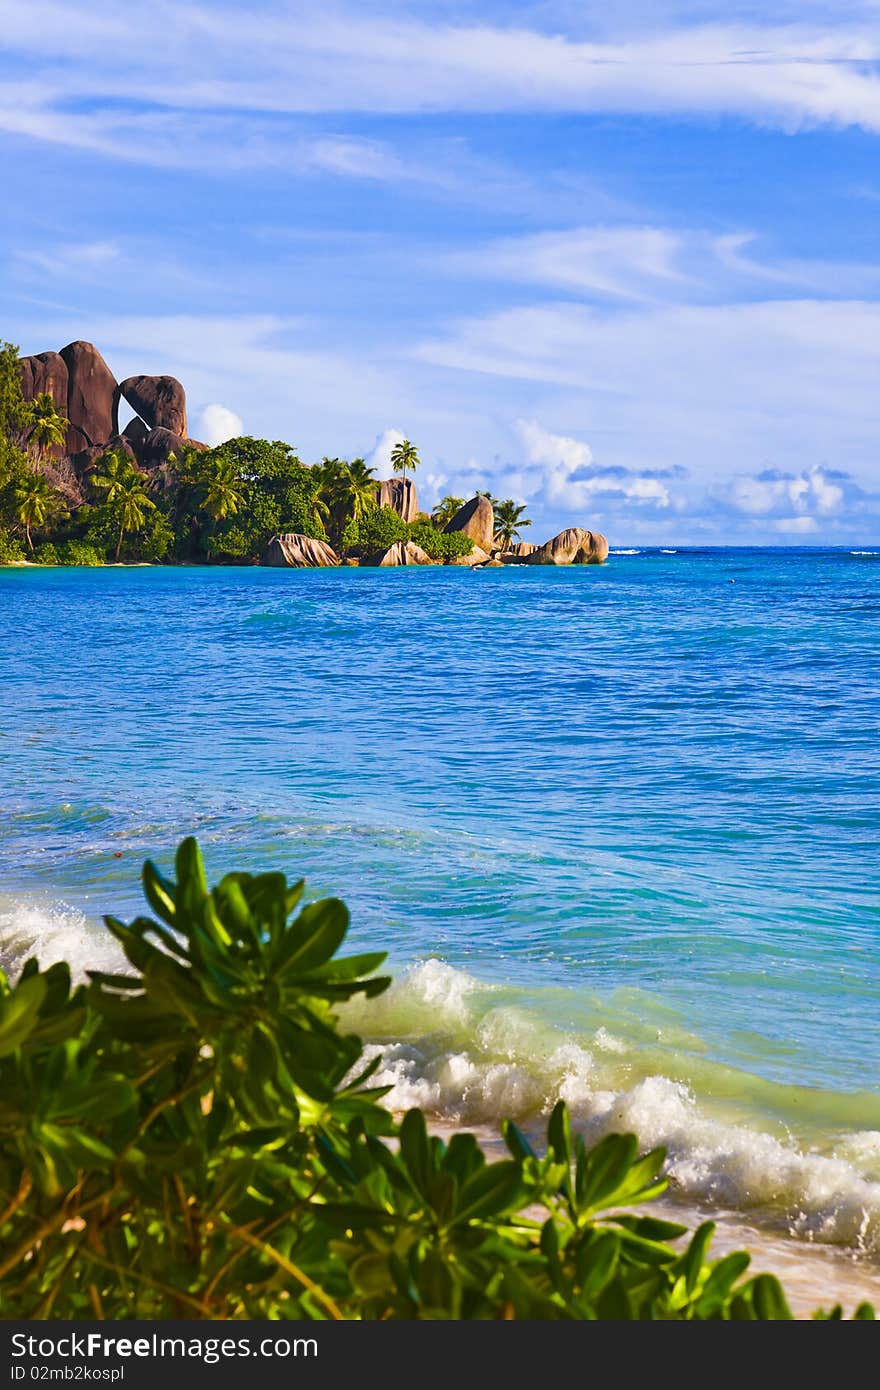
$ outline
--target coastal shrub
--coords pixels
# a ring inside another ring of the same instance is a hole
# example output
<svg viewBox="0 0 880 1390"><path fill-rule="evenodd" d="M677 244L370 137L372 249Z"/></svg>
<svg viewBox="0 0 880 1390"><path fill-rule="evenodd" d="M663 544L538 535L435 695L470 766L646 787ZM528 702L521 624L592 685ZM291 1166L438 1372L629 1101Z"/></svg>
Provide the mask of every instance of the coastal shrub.
<svg viewBox="0 0 880 1390"><path fill-rule="evenodd" d="M58 551L55 545L50 542L46 542L35 547L31 557L32 561L38 564L50 566L56 566L61 563Z"/></svg>
<svg viewBox="0 0 880 1390"><path fill-rule="evenodd" d="M381 952L338 957L349 924L346 907L333 898L301 905L304 889L278 873L230 873L209 889L198 845L190 838L178 848L174 881L147 862L142 885L152 916L104 920L128 961L124 972L90 971L88 983L72 985L68 965L27 962L15 984L0 973L0 1313L4 1318L617 1319L785 1319L791 1316L779 1282L767 1274L748 1279L746 1253L710 1260L711 1223L702 1224L683 1247L684 1227L633 1211L665 1189L662 1149L641 1155L633 1135L609 1135L590 1150L572 1131L564 1103L553 1109L542 1155L511 1122L503 1130L509 1157L490 1163L471 1134L434 1138L418 1109L396 1121L381 1104L385 1089L369 1085L379 1059L364 1066L360 1039L340 1031L334 1009L355 994L377 995L386 988ZM874 1317L866 1304L854 1316Z"/></svg>
<svg viewBox="0 0 880 1390"><path fill-rule="evenodd" d="M240 504L233 514L214 520L196 511L195 529L187 522L178 524L179 537L185 532L188 545L195 535L195 554L202 557L209 551L213 559L257 560L272 536L281 532L296 532L321 539L326 535L317 493L318 474L303 464L290 446L283 442L240 437L199 455L198 476L203 479L213 471L225 470L237 479Z"/></svg>
<svg viewBox="0 0 880 1390"><path fill-rule="evenodd" d="M429 523L419 521L409 525L409 537L425 551L431 559L445 561L471 554L474 548L473 540L460 532L445 533Z"/></svg>
<svg viewBox="0 0 880 1390"><path fill-rule="evenodd" d="M397 541L408 539L409 528L397 512L392 508L386 506L377 508L361 517L359 521L349 521L342 532L342 545L344 550L356 555L370 555L387 549Z"/></svg>
<svg viewBox="0 0 880 1390"><path fill-rule="evenodd" d="M24 559L24 551L20 541L16 538L11 536L4 530L0 529L0 565L7 565Z"/></svg>
<svg viewBox="0 0 880 1390"><path fill-rule="evenodd" d="M104 554L91 545L83 541L72 539L57 544L58 563L69 566L88 567L95 567L105 564Z"/></svg>

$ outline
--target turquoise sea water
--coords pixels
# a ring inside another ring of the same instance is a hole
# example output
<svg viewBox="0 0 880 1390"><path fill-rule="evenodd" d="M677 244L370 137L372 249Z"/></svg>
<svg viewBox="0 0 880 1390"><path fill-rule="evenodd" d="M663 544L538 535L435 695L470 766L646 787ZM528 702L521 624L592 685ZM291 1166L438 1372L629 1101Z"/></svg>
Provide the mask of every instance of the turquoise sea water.
<svg viewBox="0 0 880 1390"><path fill-rule="evenodd" d="M195 829L212 869L278 866L350 902L355 942L388 945L400 983L356 1022L384 1050L395 1100L481 1123L511 1112L530 1123L561 1093L588 1132L623 1126L670 1147L672 1176L683 1192L701 1200L761 1210L806 1237L880 1249L880 960L880 738L880 553L785 549L615 553L604 568L275 571L255 569L0 569L0 960L13 967L30 949L86 964L111 950L97 923L102 912L132 913L139 904L137 873L145 855L167 860L177 837Z"/></svg>

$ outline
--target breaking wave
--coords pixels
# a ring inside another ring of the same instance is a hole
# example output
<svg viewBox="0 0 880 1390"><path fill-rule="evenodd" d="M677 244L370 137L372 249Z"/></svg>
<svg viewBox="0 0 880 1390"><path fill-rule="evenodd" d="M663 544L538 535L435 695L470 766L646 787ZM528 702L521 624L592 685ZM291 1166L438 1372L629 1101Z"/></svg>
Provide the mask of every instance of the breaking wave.
<svg viewBox="0 0 880 1390"><path fill-rule="evenodd" d="M793 1236L880 1256L880 1123L863 1096L844 1097L777 1084L737 1073L744 1093L759 1097L759 1105L731 1101L730 1069L717 1063L717 1087L712 1088L712 1064L701 1063L695 1080L658 1073L642 1047L602 1026L580 1038L550 1023L526 1001L510 1004L510 990L489 986L434 958L412 967L378 1000L348 1008L345 1021L366 1036L368 1055L384 1057L375 1082L392 1088L386 1103L398 1111L416 1105L449 1122L495 1127L505 1116L536 1132L557 1099L567 1101L576 1127L593 1141L610 1131L634 1131L644 1146L665 1145L671 1187L687 1200L748 1211ZM833 1140L810 1133L809 1116L830 1106L853 1116L853 1124L841 1123ZM878 1122L877 1130L855 1127L859 1115Z"/></svg>

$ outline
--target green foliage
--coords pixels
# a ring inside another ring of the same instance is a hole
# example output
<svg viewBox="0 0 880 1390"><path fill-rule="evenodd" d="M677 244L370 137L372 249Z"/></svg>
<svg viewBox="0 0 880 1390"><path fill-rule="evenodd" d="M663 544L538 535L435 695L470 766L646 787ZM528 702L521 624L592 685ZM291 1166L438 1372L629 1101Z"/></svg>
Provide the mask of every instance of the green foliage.
<svg viewBox="0 0 880 1390"><path fill-rule="evenodd" d="M215 491L225 489L227 504L224 514L213 518L200 517L198 493L178 508L174 523L178 536L178 553L229 560L258 559L272 536L281 532L297 532L320 539L326 536L323 517L327 510L320 498L318 473L302 464L290 445L242 436L198 455L195 466L196 486L209 487L213 476ZM236 500L234 511L227 503L232 494Z"/></svg>
<svg viewBox="0 0 880 1390"><path fill-rule="evenodd" d="M472 539L460 532L445 533L429 523L415 522L409 526L409 537L424 549L431 559L449 561L458 557L471 554L474 548Z"/></svg>
<svg viewBox="0 0 880 1390"><path fill-rule="evenodd" d="M348 929L348 912L335 898L300 906L304 887L278 874L230 873L210 890L197 844L190 838L178 849L174 881L146 863L142 882L152 916L105 920L129 963L125 973L89 972L89 983L72 987L68 966L26 964L15 986L0 973L0 1304L4 1318L293 1318L788 1319L784 1291L770 1275L746 1280L747 1254L710 1260L711 1222L700 1227L683 1249L684 1228L634 1211L664 1189L662 1149L641 1155L632 1135L609 1135L591 1150L573 1134L564 1104L552 1111L542 1156L510 1122L504 1129L509 1158L490 1163L472 1135L430 1136L422 1112L412 1110L397 1124L380 1103L385 1091L367 1084L378 1063L363 1067L360 1041L338 1029L334 1008L355 994L378 995L389 981L375 974L384 955L337 956ZM867 1304L855 1316L874 1316Z"/></svg>
<svg viewBox="0 0 880 1390"><path fill-rule="evenodd" d="M24 559L24 552L20 542L16 538L12 537L4 530L0 529L0 565L6 565Z"/></svg>
<svg viewBox="0 0 880 1390"><path fill-rule="evenodd" d="M74 539L59 543L56 547L58 563L69 566L88 567L95 567L105 564L105 555L86 542Z"/></svg>
<svg viewBox="0 0 880 1390"><path fill-rule="evenodd" d="M391 465L394 472L402 474L405 479L407 469L414 470L419 466L420 460L416 446L407 439L405 439L395 444L391 452Z"/></svg>
<svg viewBox="0 0 880 1390"><path fill-rule="evenodd" d="M409 535L409 527L394 509L387 507L378 507L364 515L359 521L349 520L342 535L342 546L354 554L364 556L384 551L397 541L407 539Z"/></svg>
<svg viewBox="0 0 880 1390"><path fill-rule="evenodd" d="M523 515L526 509L524 505L517 505L513 499L506 499L502 501L494 500L493 504L494 522L494 539L501 542L502 549L508 550L514 538L519 536L520 529L532 525L531 521Z"/></svg>
<svg viewBox="0 0 880 1390"><path fill-rule="evenodd" d="M35 563L48 566L56 566L62 563L59 556L59 552L55 545L51 542L47 542L35 547L31 557Z"/></svg>

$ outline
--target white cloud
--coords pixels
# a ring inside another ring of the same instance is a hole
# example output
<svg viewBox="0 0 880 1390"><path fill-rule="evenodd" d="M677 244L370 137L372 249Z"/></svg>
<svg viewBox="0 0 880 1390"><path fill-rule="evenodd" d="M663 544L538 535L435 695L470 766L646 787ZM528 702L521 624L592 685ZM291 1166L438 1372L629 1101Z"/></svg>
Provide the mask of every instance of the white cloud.
<svg viewBox="0 0 880 1390"><path fill-rule="evenodd" d="M726 300L770 286L777 292L804 290L839 298L880 289L880 265L759 256L759 237L749 229L722 234L697 228L674 229L660 226L616 224L581 227L496 240L466 252L453 252L445 260L447 268L492 279L547 286L587 297L649 302L653 301Z"/></svg>
<svg viewBox="0 0 880 1390"><path fill-rule="evenodd" d="M234 438L240 437L244 431L243 419L232 410L218 403L212 403L205 406L199 414L198 437L209 446L214 447Z"/></svg>
<svg viewBox="0 0 880 1390"><path fill-rule="evenodd" d="M48 272L54 276L62 276L66 279L78 275L88 275L106 270L120 260L120 249L115 243L104 240L97 240L92 242L55 245L44 250L21 250L16 253L19 260L38 267L43 272Z"/></svg>
<svg viewBox="0 0 880 1390"><path fill-rule="evenodd" d="M595 463L592 451L584 441L546 431L536 420L517 420L516 428L524 447L527 466L516 476L525 498L538 497L546 508L570 508L576 511L595 506L598 500L628 501L636 504L647 503L664 508L670 505L670 492L660 479L622 469L604 469Z"/></svg>
<svg viewBox="0 0 880 1390"><path fill-rule="evenodd" d="M827 516L839 510L844 499L844 488L827 469L819 465L813 465L794 475L768 470L753 476L745 475L734 478L724 493L726 500L739 511L751 516L767 516L792 508L799 514L814 512L820 516ZM791 525L786 528L792 530L798 529ZM779 529L786 529L780 523Z"/></svg>
<svg viewBox="0 0 880 1390"><path fill-rule="evenodd" d="M124 0L32 0L4 8L4 40L14 59L0 105L0 126L39 138L123 150L119 129L150 131L160 110L189 114L175 126L185 140L196 115L222 116L228 145L229 112L280 113L580 112L736 116L792 130L815 124L857 125L880 131L880 38L872 15L819 13L810 21L768 23L757 14L726 23L702 22L690 12L659 16L649 11L637 24L609 23L601 36L582 37L570 26L550 32L521 24L455 23L368 12L362 5L318 7L311 3L264 3L257 24L245 3L179 5L176 0L153 0L149 45L132 46L130 9ZM264 141L289 145L289 132L265 130ZM129 142L129 155L138 158L138 144Z"/></svg>
<svg viewBox="0 0 880 1390"><path fill-rule="evenodd" d="M812 517L804 515L780 519L775 522L775 530L781 534L800 535L814 534L819 528L817 521Z"/></svg>
<svg viewBox="0 0 880 1390"><path fill-rule="evenodd" d="M391 476L391 453L395 446L405 440L406 436L396 429L388 427L376 439L375 443L366 460L367 464L376 471L377 475L383 478Z"/></svg>
<svg viewBox="0 0 880 1390"><path fill-rule="evenodd" d="M458 375L484 376L513 384L536 417L588 421L591 442L601 441L601 461L642 473L683 467L707 483L772 464L795 475L805 461L844 460L851 473L869 478L876 467L878 440L874 406L880 370L880 303L801 300L704 305L653 305L610 312L580 304L536 305L462 319L442 336L417 348L419 359Z"/></svg>
<svg viewBox="0 0 880 1390"><path fill-rule="evenodd" d="M499 240L473 252L454 254L448 258L449 267L472 271L486 277L537 283L571 290L625 298L641 298L675 286L680 290L687 277L677 263L685 246L682 235L658 227L597 226Z"/></svg>

